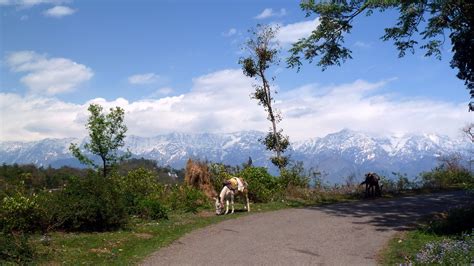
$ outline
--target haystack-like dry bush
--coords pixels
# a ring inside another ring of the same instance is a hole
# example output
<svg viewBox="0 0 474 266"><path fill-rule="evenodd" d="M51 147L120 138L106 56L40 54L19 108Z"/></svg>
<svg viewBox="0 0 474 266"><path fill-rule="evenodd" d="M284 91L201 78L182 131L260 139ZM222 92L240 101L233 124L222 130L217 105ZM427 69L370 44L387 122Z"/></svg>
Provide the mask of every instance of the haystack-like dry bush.
<svg viewBox="0 0 474 266"><path fill-rule="evenodd" d="M211 182L210 173L207 164L202 162L196 161L189 159L186 165L185 184L195 188L199 189L204 192L206 196L210 198L214 198L217 194Z"/></svg>

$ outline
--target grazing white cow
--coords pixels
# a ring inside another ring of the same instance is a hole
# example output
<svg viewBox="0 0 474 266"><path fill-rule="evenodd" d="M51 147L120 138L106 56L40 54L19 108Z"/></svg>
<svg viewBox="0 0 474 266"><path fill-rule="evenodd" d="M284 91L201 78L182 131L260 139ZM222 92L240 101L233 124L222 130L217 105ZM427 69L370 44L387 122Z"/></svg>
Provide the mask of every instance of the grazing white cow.
<svg viewBox="0 0 474 266"><path fill-rule="evenodd" d="M250 208L248 196L248 184L241 178L236 177L232 177L231 179L225 181L223 185L224 185L218 197L215 198L216 215L224 214L228 214L229 210L229 199L231 204L231 214L234 213L234 195L240 195L244 196L246 200L245 209L250 213ZM224 211L224 206L226 210ZM224 202L226 203L225 206Z"/></svg>

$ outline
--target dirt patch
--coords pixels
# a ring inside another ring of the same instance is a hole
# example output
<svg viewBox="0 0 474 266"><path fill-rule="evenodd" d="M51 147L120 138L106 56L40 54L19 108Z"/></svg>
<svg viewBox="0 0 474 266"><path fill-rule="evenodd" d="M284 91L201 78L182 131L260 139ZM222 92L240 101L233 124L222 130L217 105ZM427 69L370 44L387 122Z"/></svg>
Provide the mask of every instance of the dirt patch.
<svg viewBox="0 0 474 266"><path fill-rule="evenodd" d="M200 217L211 217L216 215L215 212L207 211L203 211L196 214L196 215Z"/></svg>
<svg viewBox="0 0 474 266"><path fill-rule="evenodd" d="M95 248L88 250L93 253L100 254L109 254L112 252L109 249L105 248Z"/></svg>
<svg viewBox="0 0 474 266"><path fill-rule="evenodd" d="M134 233L134 237L135 236L142 239L149 239L153 238L153 235L148 233Z"/></svg>

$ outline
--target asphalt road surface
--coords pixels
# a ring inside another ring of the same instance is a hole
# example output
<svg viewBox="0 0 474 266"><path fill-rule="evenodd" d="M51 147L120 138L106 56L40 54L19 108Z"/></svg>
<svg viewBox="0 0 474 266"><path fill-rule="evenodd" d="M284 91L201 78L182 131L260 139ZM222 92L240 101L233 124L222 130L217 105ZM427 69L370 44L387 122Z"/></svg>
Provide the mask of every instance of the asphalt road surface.
<svg viewBox="0 0 474 266"><path fill-rule="evenodd" d="M427 214L474 202L474 195L461 191L450 192L406 197L388 200L373 200L297 209L289 209L252 215L226 221L194 231L184 236L169 246L161 249L153 254L144 261L142 265L319 265L376 265L376 255L396 232L408 229L418 219Z"/></svg>

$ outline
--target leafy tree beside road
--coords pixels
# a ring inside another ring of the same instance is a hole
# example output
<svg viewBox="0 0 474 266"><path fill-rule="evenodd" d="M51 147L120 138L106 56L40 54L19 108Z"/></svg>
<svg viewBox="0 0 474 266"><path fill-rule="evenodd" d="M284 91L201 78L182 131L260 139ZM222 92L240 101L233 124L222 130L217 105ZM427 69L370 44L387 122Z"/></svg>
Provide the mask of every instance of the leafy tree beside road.
<svg viewBox="0 0 474 266"><path fill-rule="evenodd" d="M274 101L272 93L277 93L271 87L270 81L267 71L270 67L279 64L278 53L278 48L276 47L275 40L276 29L269 26L262 25L258 25L256 29L250 31L252 37L246 42L246 47L249 52L249 56L238 60L242 66L243 72L246 76L257 79L262 84L254 85L255 91L251 97L258 100L258 104L263 106L268 115L267 118L272 124L270 131L265 138L263 142L268 150L275 152L275 156L271 158L272 163L277 166L281 171L288 163L288 158L283 154L289 145L289 141L287 136L283 135L282 130L277 130L277 125L281 120L281 116L277 109L273 106ZM274 76L270 79L274 81Z"/></svg>
<svg viewBox="0 0 474 266"><path fill-rule="evenodd" d="M110 112L104 115L102 106L95 104L91 104L88 109L90 115L86 127L89 132L89 136L90 140L83 146L86 150L100 157L102 165L96 164L94 160L89 158L82 153L78 145L71 143L69 148L73 155L81 162L102 171L103 177L107 176L109 170L119 162L131 156L129 152L120 155L118 149L124 146L125 135L127 128L124 122L124 111L121 107L110 108Z"/></svg>

